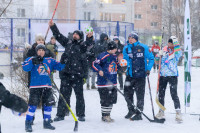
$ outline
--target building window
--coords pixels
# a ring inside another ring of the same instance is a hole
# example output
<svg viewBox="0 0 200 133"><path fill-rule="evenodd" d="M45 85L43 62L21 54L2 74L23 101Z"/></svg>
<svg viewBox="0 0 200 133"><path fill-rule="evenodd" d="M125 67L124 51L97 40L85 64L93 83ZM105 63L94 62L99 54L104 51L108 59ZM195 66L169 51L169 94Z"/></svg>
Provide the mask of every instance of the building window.
<svg viewBox="0 0 200 133"><path fill-rule="evenodd" d="M142 18L141 14L135 14L135 19L141 19Z"/></svg>
<svg viewBox="0 0 200 133"><path fill-rule="evenodd" d="M25 28L18 28L17 31L17 36L20 37L25 37Z"/></svg>
<svg viewBox="0 0 200 133"><path fill-rule="evenodd" d="M122 21L125 21L125 14L122 14Z"/></svg>
<svg viewBox="0 0 200 133"><path fill-rule="evenodd" d="M125 4L125 0L122 0L122 4Z"/></svg>
<svg viewBox="0 0 200 133"><path fill-rule="evenodd" d="M25 17L25 9L22 9L18 8L17 11L17 17Z"/></svg>
<svg viewBox="0 0 200 133"><path fill-rule="evenodd" d="M87 19L86 12L84 12L84 20L86 20Z"/></svg>
<svg viewBox="0 0 200 133"><path fill-rule="evenodd" d="M151 9L153 10L157 10L157 5L151 5Z"/></svg>
<svg viewBox="0 0 200 133"><path fill-rule="evenodd" d="M112 0L101 0L102 3L107 3L112 4Z"/></svg>
<svg viewBox="0 0 200 133"><path fill-rule="evenodd" d="M91 20L91 14L92 13L88 12L87 20Z"/></svg>
<svg viewBox="0 0 200 133"><path fill-rule="evenodd" d="M93 0L84 0L84 2L87 2L85 3L90 2Z"/></svg>
<svg viewBox="0 0 200 133"><path fill-rule="evenodd" d="M7 16L6 9L2 15L3 17L7 17ZM2 8L0 8L0 13L2 13L4 9Z"/></svg>
<svg viewBox="0 0 200 133"><path fill-rule="evenodd" d="M100 20L103 20L103 13L100 13Z"/></svg>
<svg viewBox="0 0 200 133"><path fill-rule="evenodd" d="M151 26L156 27L157 27L158 23L159 22L151 22Z"/></svg>

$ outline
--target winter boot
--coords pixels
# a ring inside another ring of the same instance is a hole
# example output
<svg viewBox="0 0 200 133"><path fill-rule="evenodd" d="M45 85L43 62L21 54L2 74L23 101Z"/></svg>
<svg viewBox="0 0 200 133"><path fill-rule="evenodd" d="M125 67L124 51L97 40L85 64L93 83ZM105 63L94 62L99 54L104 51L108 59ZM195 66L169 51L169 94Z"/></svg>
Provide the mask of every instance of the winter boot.
<svg viewBox="0 0 200 133"><path fill-rule="evenodd" d="M87 90L90 90L90 86L91 85L87 84Z"/></svg>
<svg viewBox="0 0 200 133"><path fill-rule="evenodd" d="M84 122L85 121L85 117L79 117L78 120Z"/></svg>
<svg viewBox="0 0 200 133"><path fill-rule="evenodd" d="M127 115L125 117L126 119L130 119L135 113L134 111L129 111Z"/></svg>
<svg viewBox="0 0 200 133"><path fill-rule="evenodd" d="M43 123L44 130L45 129L55 130L55 127L51 125L50 120L44 120Z"/></svg>
<svg viewBox="0 0 200 133"><path fill-rule="evenodd" d="M31 126L32 121L30 120L26 120L25 123L25 131L28 132L32 132L32 124Z"/></svg>
<svg viewBox="0 0 200 133"><path fill-rule="evenodd" d="M64 117L56 116L54 119L54 121L60 121L64 120Z"/></svg>
<svg viewBox="0 0 200 133"><path fill-rule="evenodd" d="M114 118L113 120L110 116L102 116L102 121L107 122L114 122Z"/></svg>
<svg viewBox="0 0 200 133"><path fill-rule="evenodd" d="M154 116L158 119L164 119L165 117L164 111L160 109L156 116Z"/></svg>
<svg viewBox="0 0 200 133"><path fill-rule="evenodd" d="M92 84L91 89L97 89L94 84L93 86Z"/></svg>
<svg viewBox="0 0 200 133"><path fill-rule="evenodd" d="M181 110L176 110L176 115L175 120L179 123L180 123L184 120L182 120Z"/></svg>
<svg viewBox="0 0 200 133"><path fill-rule="evenodd" d="M142 119L141 113L137 113L136 115L129 119L133 121L139 120L143 120Z"/></svg>

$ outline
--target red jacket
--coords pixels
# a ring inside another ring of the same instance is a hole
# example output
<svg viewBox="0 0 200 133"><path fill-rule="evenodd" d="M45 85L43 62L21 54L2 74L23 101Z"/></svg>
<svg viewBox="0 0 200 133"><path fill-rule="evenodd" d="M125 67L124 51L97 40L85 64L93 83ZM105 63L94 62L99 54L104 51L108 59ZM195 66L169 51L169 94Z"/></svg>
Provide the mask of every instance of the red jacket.
<svg viewBox="0 0 200 133"><path fill-rule="evenodd" d="M158 53L160 49L160 46L157 45L157 46L154 44L151 50L153 53Z"/></svg>

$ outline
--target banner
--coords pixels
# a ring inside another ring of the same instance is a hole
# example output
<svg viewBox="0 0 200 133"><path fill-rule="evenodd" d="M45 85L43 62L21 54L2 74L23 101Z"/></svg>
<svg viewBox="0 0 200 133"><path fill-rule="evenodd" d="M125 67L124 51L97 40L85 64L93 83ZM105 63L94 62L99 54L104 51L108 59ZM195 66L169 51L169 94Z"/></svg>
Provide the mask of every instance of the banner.
<svg viewBox="0 0 200 133"><path fill-rule="evenodd" d="M190 107L190 102L191 86L191 28L190 17L189 0L186 0L185 8L185 12L184 29L184 72L185 88L185 105L186 107Z"/></svg>

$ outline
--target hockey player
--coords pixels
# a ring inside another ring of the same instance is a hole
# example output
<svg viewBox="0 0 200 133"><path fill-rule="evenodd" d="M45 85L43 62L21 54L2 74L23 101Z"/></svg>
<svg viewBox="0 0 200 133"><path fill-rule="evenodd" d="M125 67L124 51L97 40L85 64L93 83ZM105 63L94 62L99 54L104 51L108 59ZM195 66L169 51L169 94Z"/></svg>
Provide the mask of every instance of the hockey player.
<svg viewBox="0 0 200 133"><path fill-rule="evenodd" d="M164 47L164 52L162 49L159 53L160 57L162 54L161 63L160 75L159 84L159 102L164 106L165 91L168 83L169 83L171 96L174 103L174 106L176 111L176 115L175 120L181 122L182 120L181 114L181 110L179 98L177 94L178 76L178 70L177 66L180 56L181 58L182 53L180 49L180 46L176 37L172 36L168 41L168 46ZM160 109L157 115L155 116L159 119L164 118L164 112Z"/></svg>
<svg viewBox="0 0 200 133"><path fill-rule="evenodd" d="M137 106L142 112L143 110L144 103L145 87L145 77L150 74L150 71L154 63L154 57L152 53L152 52L149 51L149 47L147 45L143 44L138 41L138 37L137 33L131 33L130 35L129 33L128 41L127 45L124 47L123 52L123 58L127 60L127 70L125 83L124 87L124 91L125 99L129 99L132 103L133 101L133 97L135 92L136 93L137 99ZM127 102L129 112L128 113L125 117L127 119L131 118L131 120L142 120L142 117L140 112L134 110L133 106ZM149 62L147 64L147 60L148 58Z"/></svg>
<svg viewBox="0 0 200 133"><path fill-rule="evenodd" d="M100 96L100 100L102 116L102 121L108 122L112 122L115 120L111 119L110 114L114 103L115 104L117 101L117 91L113 86L113 85L116 86L117 84L117 67L119 66L118 64L117 57L115 54L117 50L117 46L115 42L111 41L113 42L109 42L107 48L107 52L105 52L101 53L93 63L92 67L94 71L98 73L98 77L97 81L98 91ZM108 79L112 82L107 81Z"/></svg>
<svg viewBox="0 0 200 133"><path fill-rule="evenodd" d="M159 43L156 41L155 42L153 45L152 50L151 50L155 58L155 61L157 59L156 56L158 53L160 49ZM154 71L155 73L157 69L158 71L158 67L159 67L156 61L155 63L154 61L153 70L154 68Z"/></svg>
<svg viewBox="0 0 200 133"><path fill-rule="evenodd" d="M52 97L52 88L51 81L49 77L49 73L50 74L52 70L62 70L65 66L65 65L55 61L56 60L50 57L44 57L46 49L45 45L41 44L38 44L35 49L36 49L37 56L30 57L26 59L22 65L24 71L31 71L30 93L29 100L29 106L28 113L26 116L25 126L25 130L28 132L32 132L32 123L33 117L37 107L40 102L41 98L43 102L44 114L43 119L44 117L43 126L44 128L54 130L55 128L50 123L52 107L53 100Z"/></svg>

